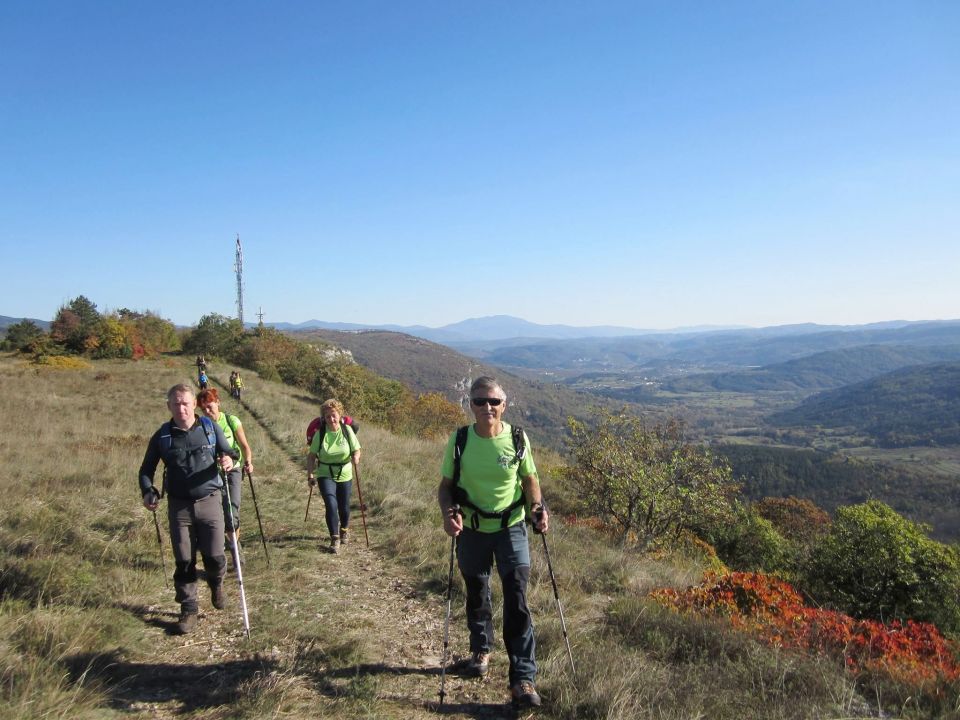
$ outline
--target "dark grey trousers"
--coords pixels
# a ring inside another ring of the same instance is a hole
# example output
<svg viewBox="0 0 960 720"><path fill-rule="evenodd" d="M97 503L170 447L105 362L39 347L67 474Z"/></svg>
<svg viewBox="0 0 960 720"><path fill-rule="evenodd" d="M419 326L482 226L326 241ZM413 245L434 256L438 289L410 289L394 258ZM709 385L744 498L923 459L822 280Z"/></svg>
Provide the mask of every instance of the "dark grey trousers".
<svg viewBox="0 0 960 720"><path fill-rule="evenodd" d="M213 588L223 581L226 567L224 551L224 517L220 490L206 497L198 500L186 500L168 496L168 513L171 543L175 560L174 584L176 600L180 603L182 612L194 613L198 611L196 553L200 551L208 583Z"/></svg>

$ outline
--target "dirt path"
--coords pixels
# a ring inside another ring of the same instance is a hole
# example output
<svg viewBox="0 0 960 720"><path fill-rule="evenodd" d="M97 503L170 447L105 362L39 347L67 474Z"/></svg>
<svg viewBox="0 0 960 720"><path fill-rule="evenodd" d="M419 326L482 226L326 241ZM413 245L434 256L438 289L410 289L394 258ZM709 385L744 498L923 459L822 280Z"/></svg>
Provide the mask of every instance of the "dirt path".
<svg viewBox="0 0 960 720"><path fill-rule="evenodd" d="M389 548L378 547L375 531L371 533L371 549L365 548L361 522L351 523L351 542L336 555L327 552L315 534L322 523L323 504L314 496L310 529L304 533L301 517L280 526L272 517L267 529L272 565L264 563L251 500L245 498L244 578L253 636L248 641L243 632L236 575L227 574L228 608L220 612L211 608L206 585L200 580L200 622L196 633L179 637L169 632L176 620L176 605L170 601L172 590L163 590L163 603L128 608L148 624L152 651L145 657L115 657L99 671L110 681L113 707L150 718L229 717L248 705L247 716L413 718L510 718L518 716L509 706L506 685L506 659L502 652L495 653L487 679L466 678L448 664L445 706L437 706L446 597L421 592L385 559ZM457 599L450 626L452 661L461 661L468 646L461 602ZM327 639L307 643L277 629L288 630L294 626L323 628ZM300 467L288 461L290 478L303 476ZM330 635L344 641L340 648ZM257 489L261 504L265 491Z"/></svg>

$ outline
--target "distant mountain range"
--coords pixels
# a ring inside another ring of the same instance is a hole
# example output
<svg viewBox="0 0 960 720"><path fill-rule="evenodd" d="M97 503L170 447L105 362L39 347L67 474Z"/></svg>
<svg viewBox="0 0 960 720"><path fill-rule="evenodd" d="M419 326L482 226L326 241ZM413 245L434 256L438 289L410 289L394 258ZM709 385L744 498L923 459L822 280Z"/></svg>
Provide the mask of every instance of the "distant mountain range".
<svg viewBox="0 0 960 720"><path fill-rule="evenodd" d="M733 329L734 326L700 326L667 330L654 330L615 326L573 326L560 324L542 325L505 314L469 319L436 328L421 325L405 326L391 324L375 325L331 322L312 320L300 323L266 323L281 331L328 330L351 332L374 330L384 330L403 333L448 345L467 343L525 339L529 340L546 339L565 340L569 339L630 336L663 333L667 334L682 333L712 332Z"/></svg>
<svg viewBox="0 0 960 720"><path fill-rule="evenodd" d="M862 325L823 325L808 323L753 328L745 326L721 326L705 325L659 330L607 325L591 326L574 326L562 324L538 324L510 315L497 315L469 319L435 328L420 325L406 326L391 324L365 324L330 322L318 320L295 323L280 322L267 324L281 331L298 331L318 329L351 332L382 330L404 333L454 347L469 354L505 347L536 343L542 341L560 341L634 337L675 339L679 337L725 334L755 338L799 336L828 332L840 333L890 330L927 322L894 320Z"/></svg>
<svg viewBox="0 0 960 720"><path fill-rule="evenodd" d="M818 353L866 345L894 345L927 346L960 344L960 321L886 323L858 326L828 326L806 325L674 334L660 333L623 337L585 338L562 340L554 339L523 343L516 342L452 345L458 350L490 364L518 370L548 369L565 373L612 372L664 367L729 370L760 367L794 360Z"/></svg>

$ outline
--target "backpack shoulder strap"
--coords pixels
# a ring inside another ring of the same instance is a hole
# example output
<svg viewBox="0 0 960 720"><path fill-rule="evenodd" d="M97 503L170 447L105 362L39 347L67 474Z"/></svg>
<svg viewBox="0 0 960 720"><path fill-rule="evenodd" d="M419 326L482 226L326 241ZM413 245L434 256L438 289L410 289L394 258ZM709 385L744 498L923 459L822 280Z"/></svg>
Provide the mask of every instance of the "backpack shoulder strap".
<svg viewBox="0 0 960 720"><path fill-rule="evenodd" d="M461 469L461 459L469 434L469 424L458 428L455 441L454 450L454 460L453 483L455 489L458 484L460 479Z"/></svg>
<svg viewBox="0 0 960 720"><path fill-rule="evenodd" d="M341 429L343 436L347 443L349 451L351 455L357 450L355 444L357 441L356 435L352 426L341 419Z"/></svg>
<svg viewBox="0 0 960 720"><path fill-rule="evenodd" d="M227 425L229 426L234 436L236 439L236 431L237 429L234 421L238 419L236 416L232 416L226 413L224 413L226 420Z"/></svg>
<svg viewBox="0 0 960 720"><path fill-rule="evenodd" d="M168 451L172 444L171 429L171 422L167 420L161 427L159 436L160 452L162 456Z"/></svg>
<svg viewBox="0 0 960 720"><path fill-rule="evenodd" d="M216 434L212 420L204 415L199 418L209 443L214 446L216 446Z"/></svg>
<svg viewBox="0 0 960 720"><path fill-rule="evenodd" d="M512 426L512 439L516 458L519 464L524 458L526 453L525 436L522 426Z"/></svg>

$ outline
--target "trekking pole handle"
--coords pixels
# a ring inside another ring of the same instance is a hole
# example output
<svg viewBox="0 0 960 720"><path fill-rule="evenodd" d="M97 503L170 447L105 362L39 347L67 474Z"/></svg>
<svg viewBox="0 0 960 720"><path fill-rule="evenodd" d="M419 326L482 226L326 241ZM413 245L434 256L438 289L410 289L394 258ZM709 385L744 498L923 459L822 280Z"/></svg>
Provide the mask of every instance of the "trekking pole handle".
<svg viewBox="0 0 960 720"><path fill-rule="evenodd" d="M544 515L548 510L545 502L541 499L540 503L536 503L531 506L531 524L533 532L539 535L544 533L538 529L538 523L542 521Z"/></svg>

